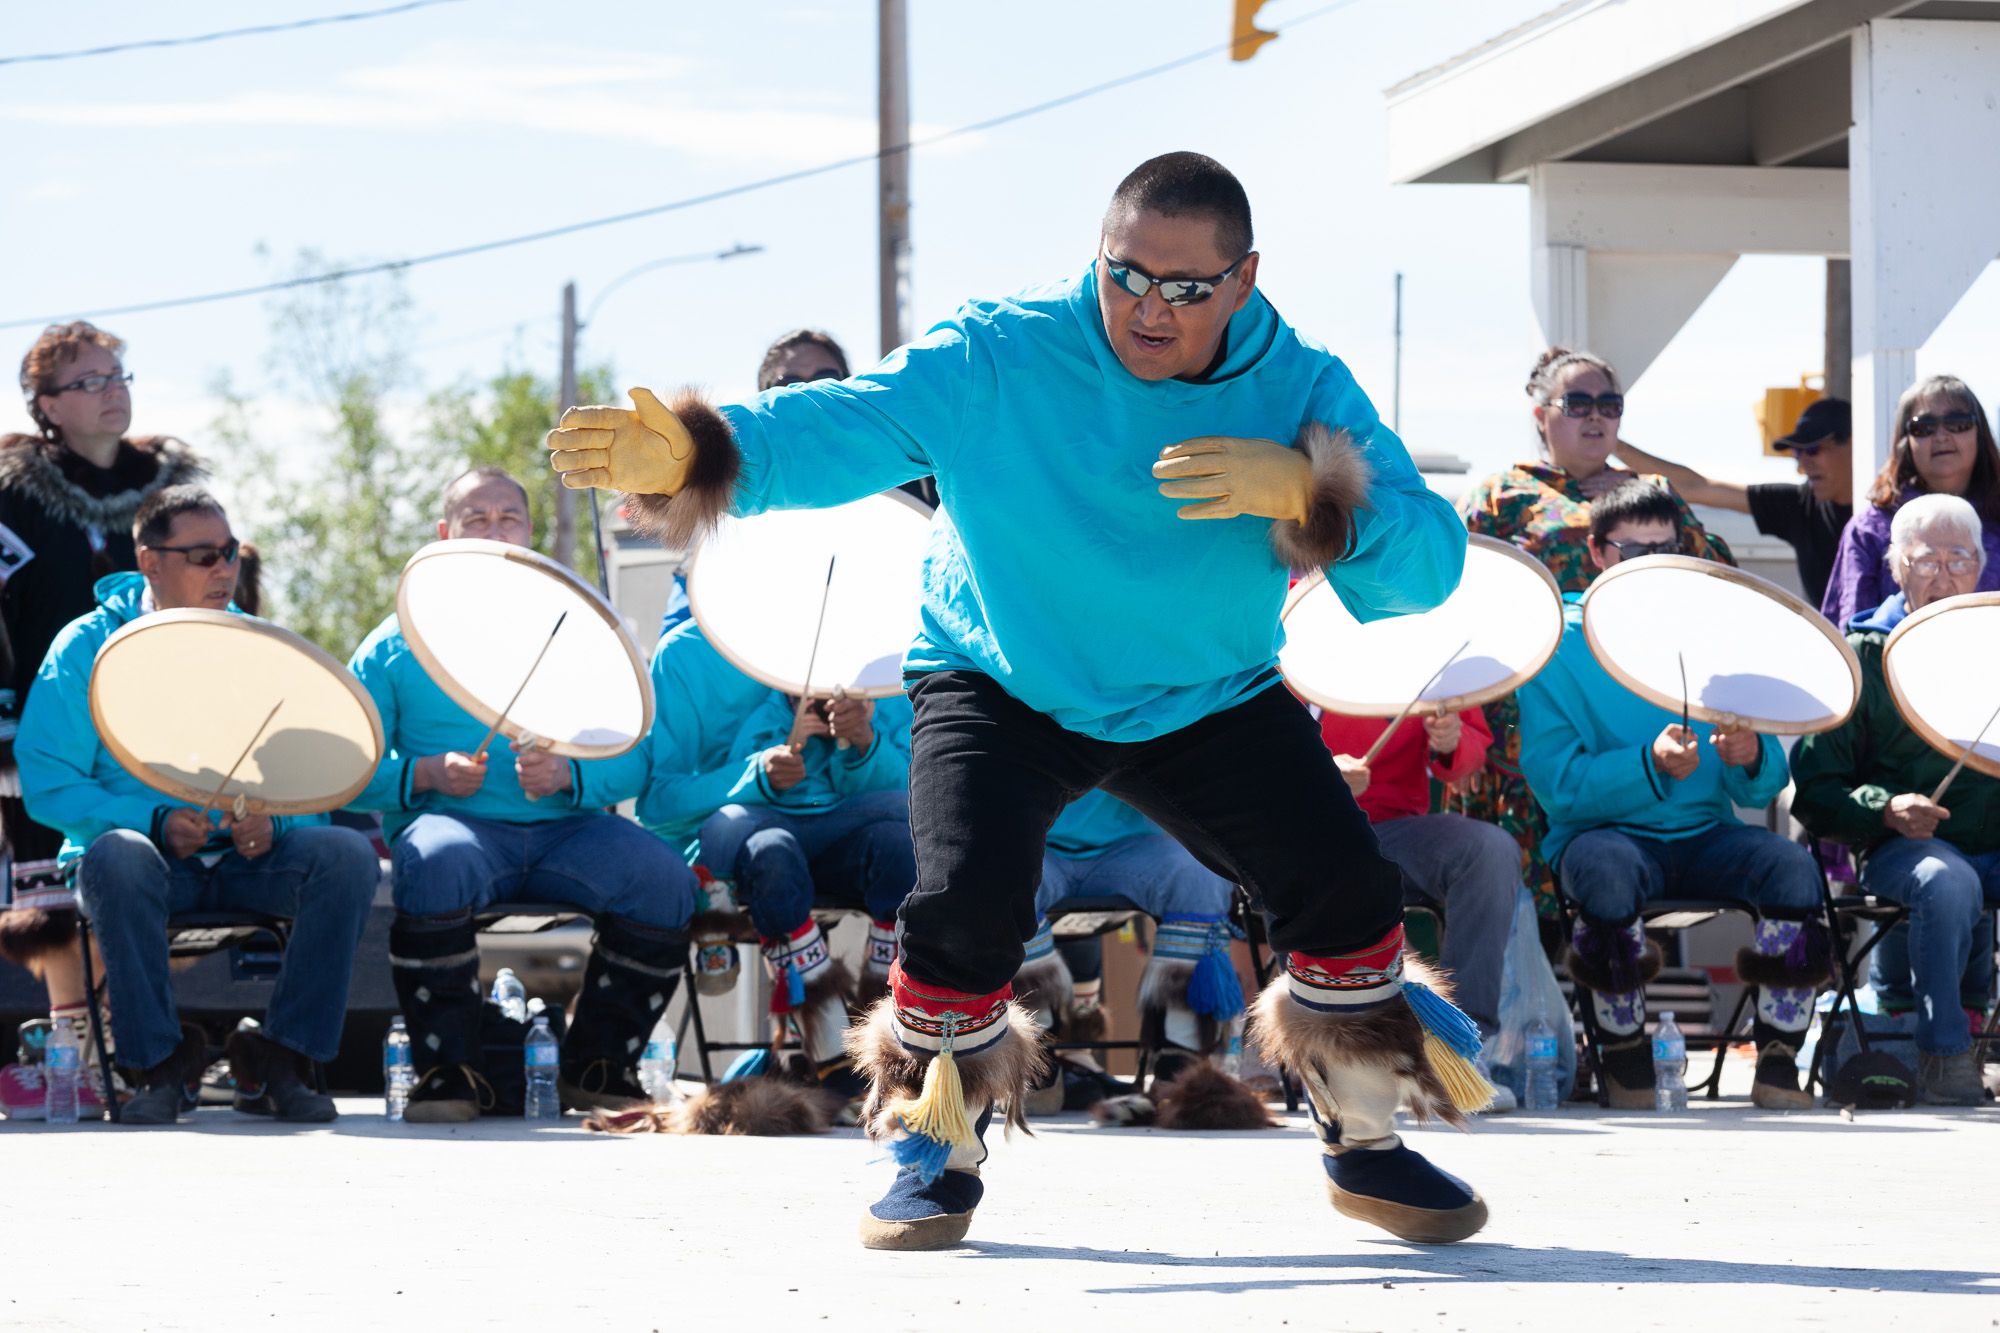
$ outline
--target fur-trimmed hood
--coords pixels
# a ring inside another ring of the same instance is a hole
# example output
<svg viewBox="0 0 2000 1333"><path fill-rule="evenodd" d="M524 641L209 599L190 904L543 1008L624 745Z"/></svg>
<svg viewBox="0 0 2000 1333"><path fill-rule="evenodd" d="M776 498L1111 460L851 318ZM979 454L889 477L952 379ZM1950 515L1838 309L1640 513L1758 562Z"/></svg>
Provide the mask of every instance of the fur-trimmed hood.
<svg viewBox="0 0 2000 1333"><path fill-rule="evenodd" d="M153 455L158 462L151 482L100 497L91 495L65 477L57 460L64 446L37 436L17 435L0 437L0 490L17 491L30 498L53 517L67 524L105 531L127 530L144 498L166 486L205 480L207 468L187 444L170 436L131 437L121 441L121 447Z"/></svg>

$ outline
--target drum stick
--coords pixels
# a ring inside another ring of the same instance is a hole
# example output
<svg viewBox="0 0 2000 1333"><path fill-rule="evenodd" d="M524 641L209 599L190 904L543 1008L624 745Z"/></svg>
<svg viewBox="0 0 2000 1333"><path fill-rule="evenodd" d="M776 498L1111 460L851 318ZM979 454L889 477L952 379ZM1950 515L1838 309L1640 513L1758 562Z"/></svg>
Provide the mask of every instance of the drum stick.
<svg viewBox="0 0 2000 1333"><path fill-rule="evenodd" d="M566 609L559 616L536 658L530 666L521 683L496 719L474 754L483 762L489 747L541 664L567 616Z"/></svg>
<svg viewBox="0 0 2000 1333"><path fill-rule="evenodd" d="M810 688L830 597L831 585L837 559L837 553L830 556L825 586L806 672L803 682L798 709L795 713L794 733L811 701ZM804 741L795 739L790 747L795 754L802 749Z"/></svg>
<svg viewBox="0 0 2000 1333"><path fill-rule="evenodd" d="M2000 720L2000 708L1996 708L1973 741L1969 744L1929 798L1931 804L1938 804L1944 794L1993 725L1996 720Z"/></svg>
<svg viewBox="0 0 2000 1333"><path fill-rule="evenodd" d="M257 744L284 702L282 698L277 701L255 733L205 804L201 813L205 819L220 801L224 790Z"/></svg>
<svg viewBox="0 0 2000 1333"><path fill-rule="evenodd" d="M1681 725L1684 731L1691 730L1690 723L1690 712L1689 693L1684 653L1676 652L1683 686L1683 708Z"/></svg>
<svg viewBox="0 0 2000 1333"><path fill-rule="evenodd" d="M1362 758L1361 762L1364 767L1371 765L1393 734L1421 701L1424 694L1470 646L1469 638L1440 666L1418 691L1416 695L1391 721Z"/></svg>

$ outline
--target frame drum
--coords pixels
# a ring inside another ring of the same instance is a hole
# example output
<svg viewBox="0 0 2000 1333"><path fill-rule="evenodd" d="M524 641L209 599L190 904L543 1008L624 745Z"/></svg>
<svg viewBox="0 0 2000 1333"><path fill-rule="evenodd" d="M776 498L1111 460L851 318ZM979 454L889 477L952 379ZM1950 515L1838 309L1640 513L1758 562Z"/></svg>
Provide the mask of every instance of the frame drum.
<svg viewBox="0 0 2000 1333"><path fill-rule="evenodd" d="M1883 648L1883 672L1898 714L1933 748L1956 761L1991 720L2000 695L1984 674L2000 657L2000 592L1972 593L1938 601L1907 617L1890 635ZM2000 777L2000 723L1994 724L1966 758L1966 766L1992 777Z"/></svg>

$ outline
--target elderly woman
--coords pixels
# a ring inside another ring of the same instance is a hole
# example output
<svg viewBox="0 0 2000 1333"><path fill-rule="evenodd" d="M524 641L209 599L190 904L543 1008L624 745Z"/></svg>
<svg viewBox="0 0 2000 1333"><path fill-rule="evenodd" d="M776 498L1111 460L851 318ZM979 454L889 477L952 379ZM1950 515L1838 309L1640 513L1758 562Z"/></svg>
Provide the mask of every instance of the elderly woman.
<svg viewBox="0 0 2000 1333"><path fill-rule="evenodd" d="M1857 711L1839 729L1802 739L1794 754L1794 814L1817 836L1851 845L1862 855L1861 883L1868 892L1910 907L1909 951L1915 992L1919 1098L1932 1105L1976 1105L1984 1096L1961 992L1975 930L1984 911L2000 902L2000 781L1966 769L1954 780L1945 806L1928 799L1954 762L1914 733L1896 711L1882 673L1882 650L1890 632L1907 616L1940 599L1974 591L1987 564L1980 516L1967 500L1951 494L1926 494L1903 502L1892 522L1887 567L1901 591L1853 620L1848 638L1862 664L1863 692ZM1967 663L1968 673L1989 670L1989 663Z"/></svg>

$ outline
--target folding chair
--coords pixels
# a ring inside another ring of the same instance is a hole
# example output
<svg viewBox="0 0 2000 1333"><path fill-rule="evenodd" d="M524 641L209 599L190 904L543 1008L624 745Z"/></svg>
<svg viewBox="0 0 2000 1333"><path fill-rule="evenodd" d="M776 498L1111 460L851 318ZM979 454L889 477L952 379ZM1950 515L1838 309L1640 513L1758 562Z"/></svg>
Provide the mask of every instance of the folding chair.
<svg viewBox="0 0 2000 1333"><path fill-rule="evenodd" d="M169 919L167 929L168 959L200 957L223 949L235 950L247 976L275 976L289 942L290 920L244 911L182 913ZM103 1099L112 1123L121 1122L121 1108L116 1097L109 1046L106 1037L101 995L94 972L91 922L79 912L79 929L90 1032L97 1049ZM315 1079L323 1092L324 1075L315 1061Z"/></svg>
<svg viewBox="0 0 2000 1333"><path fill-rule="evenodd" d="M1144 914L1132 908L1123 897L1067 898L1060 906L1062 910L1050 916L1048 922L1051 933L1056 939L1070 941L1097 938L1122 929ZM1097 1053L1100 1065L1104 1062L1103 1053L1115 1050L1135 1052L1134 1087L1142 1086L1154 1052L1143 1038L1137 1039L1106 1039L1088 1042L1072 1041L1048 1041L1045 1048L1051 1052L1084 1051Z"/></svg>
<svg viewBox="0 0 2000 1333"><path fill-rule="evenodd" d="M695 1048L703 1082L716 1082L712 1060L713 1054L764 1050L787 1051L803 1051L803 1042L794 1036L788 1036L775 1045L767 1041L717 1041L709 1039L698 996L692 986L698 963L690 940L686 1002L677 1032L676 1043L684 1043L691 1025L695 1035ZM829 936L843 918L862 914L862 908L830 907L814 907L811 916ZM755 934L746 926L746 938L738 943L754 942Z"/></svg>
<svg viewBox="0 0 2000 1333"><path fill-rule="evenodd" d="M1681 1015L1700 1013L1707 1003L1706 982L1675 974L1679 969L1665 969L1646 989L1648 1014L1663 1012L1662 1000L1673 1009L1690 1050L1715 1050L1715 1059L1709 1075L1701 1083L1690 1085L1690 1092L1701 1090L1709 1100L1717 1099L1727 1050L1737 1041L1736 1033L1750 1007L1754 987L1745 986L1725 1024L1679 1023ZM1639 918L1645 930L1681 932L1727 914L1741 914L1754 926L1762 917L1755 905L1735 899L1658 899L1643 906ZM1601 1038L1587 990L1566 975L1566 968L1560 978L1566 983L1572 1010L1584 1033L1585 1052L1601 1107L1610 1104L1600 1052ZM1572 937L1578 912L1566 896L1557 895L1565 940Z"/></svg>

